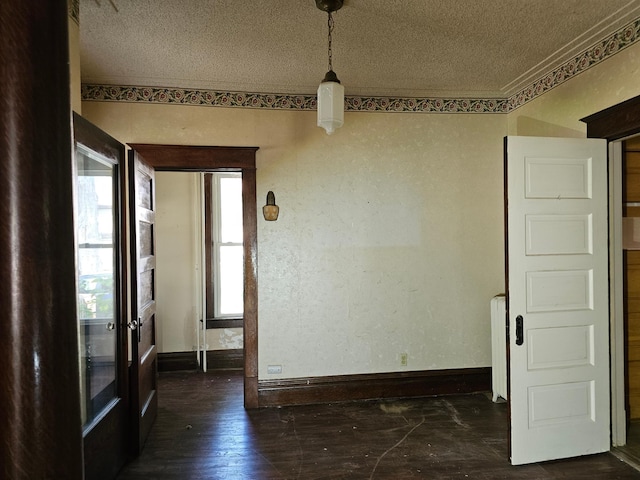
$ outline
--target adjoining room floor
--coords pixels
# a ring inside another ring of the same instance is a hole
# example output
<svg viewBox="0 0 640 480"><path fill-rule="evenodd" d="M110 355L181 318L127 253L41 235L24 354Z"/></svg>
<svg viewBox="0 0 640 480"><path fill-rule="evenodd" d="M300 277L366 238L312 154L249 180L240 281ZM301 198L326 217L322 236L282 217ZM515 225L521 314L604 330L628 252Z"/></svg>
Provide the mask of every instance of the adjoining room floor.
<svg viewBox="0 0 640 480"><path fill-rule="evenodd" d="M244 411L242 395L242 371L217 371L208 373L184 372L161 373L159 379L159 415L141 455L123 469L117 480L274 479L512 479L640 479L640 472L608 453L567 460L515 467L509 464L507 446L507 405L494 403L484 394L420 398L407 400L355 402L336 404L274 408Z"/></svg>
<svg viewBox="0 0 640 480"><path fill-rule="evenodd" d="M638 467L640 467L640 419L633 419L627 426L627 430L626 445L615 448L614 453L617 456Z"/></svg>

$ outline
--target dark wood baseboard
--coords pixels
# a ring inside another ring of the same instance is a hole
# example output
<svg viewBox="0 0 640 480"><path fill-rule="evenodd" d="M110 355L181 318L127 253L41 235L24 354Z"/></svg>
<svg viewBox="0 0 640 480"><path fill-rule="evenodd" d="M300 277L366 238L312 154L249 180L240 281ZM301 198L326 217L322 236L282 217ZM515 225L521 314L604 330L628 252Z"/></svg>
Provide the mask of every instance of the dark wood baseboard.
<svg viewBox="0 0 640 480"><path fill-rule="evenodd" d="M341 402L357 400L388 398L400 398L483 392L489 391L491 383L491 367L474 368L371 374L271 380L259 380L258 385L258 398L260 407L266 407Z"/></svg>
<svg viewBox="0 0 640 480"><path fill-rule="evenodd" d="M161 372L187 370L194 370L198 369L198 364L196 356L196 352L184 352L158 353L158 371ZM244 367L244 353L243 349L232 349L228 350L215 350L207 352L207 369L237 369L242 370Z"/></svg>
<svg viewBox="0 0 640 480"><path fill-rule="evenodd" d="M157 358L159 372L189 370L196 370L198 367L196 352L182 352L158 353Z"/></svg>
<svg viewBox="0 0 640 480"><path fill-rule="evenodd" d="M215 350L207 352L207 365L208 369L231 369L240 370L244 369L244 349L229 349L227 350Z"/></svg>
<svg viewBox="0 0 640 480"><path fill-rule="evenodd" d="M242 328L244 323L244 318L232 319L220 319L208 318L206 321L206 329L229 328Z"/></svg>

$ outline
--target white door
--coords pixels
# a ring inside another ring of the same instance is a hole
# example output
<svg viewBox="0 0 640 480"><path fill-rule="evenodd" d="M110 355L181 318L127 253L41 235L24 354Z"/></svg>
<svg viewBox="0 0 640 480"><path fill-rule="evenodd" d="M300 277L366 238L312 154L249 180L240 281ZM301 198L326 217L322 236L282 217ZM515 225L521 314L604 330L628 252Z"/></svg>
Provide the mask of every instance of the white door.
<svg viewBox="0 0 640 480"><path fill-rule="evenodd" d="M570 139L527 137L507 137L506 141L507 301L509 328L509 352L510 452L512 464L522 464L608 451L610 442L609 371L608 233L606 141L598 139Z"/></svg>

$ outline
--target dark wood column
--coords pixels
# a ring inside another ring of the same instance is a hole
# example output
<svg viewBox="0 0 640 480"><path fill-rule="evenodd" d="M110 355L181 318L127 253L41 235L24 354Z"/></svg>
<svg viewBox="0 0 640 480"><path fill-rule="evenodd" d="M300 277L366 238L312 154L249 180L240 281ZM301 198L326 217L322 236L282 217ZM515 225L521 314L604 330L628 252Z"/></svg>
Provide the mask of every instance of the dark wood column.
<svg viewBox="0 0 640 480"><path fill-rule="evenodd" d="M67 5L65 0L1 0L0 5L0 190L0 413L0 478L23 479L81 479L83 475L74 261L70 100L68 62Z"/></svg>

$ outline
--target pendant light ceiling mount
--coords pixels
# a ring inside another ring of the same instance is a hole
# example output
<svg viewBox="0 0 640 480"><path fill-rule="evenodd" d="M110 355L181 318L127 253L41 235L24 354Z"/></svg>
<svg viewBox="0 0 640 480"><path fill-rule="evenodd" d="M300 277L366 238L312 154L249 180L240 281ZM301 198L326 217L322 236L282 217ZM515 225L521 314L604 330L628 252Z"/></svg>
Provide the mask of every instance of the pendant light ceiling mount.
<svg viewBox="0 0 640 480"><path fill-rule="evenodd" d="M316 4L317 8L323 11L328 12L334 12L340 9L343 5L343 0L316 0Z"/></svg>
<svg viewBox="0 0 640 480"><path fill-rule="evenodd" d="M343 0L316 0L316 7L322 11L327 12L328 16L328 70L318 89L317 96L317 125L325 129L327 134L333 134L335 130L343 125L344 121L344 89L332 67L332 34L334 25L332 13L340 9L343 5Z"/></svg>

